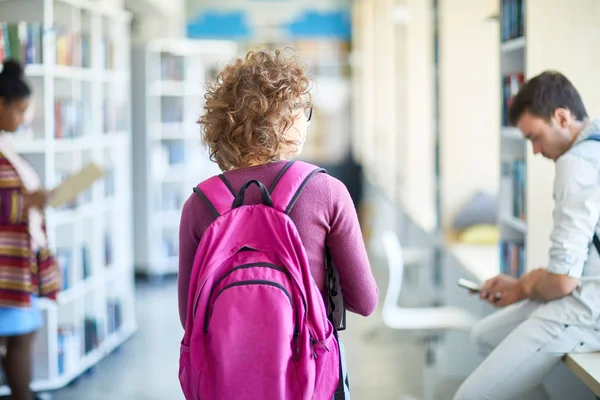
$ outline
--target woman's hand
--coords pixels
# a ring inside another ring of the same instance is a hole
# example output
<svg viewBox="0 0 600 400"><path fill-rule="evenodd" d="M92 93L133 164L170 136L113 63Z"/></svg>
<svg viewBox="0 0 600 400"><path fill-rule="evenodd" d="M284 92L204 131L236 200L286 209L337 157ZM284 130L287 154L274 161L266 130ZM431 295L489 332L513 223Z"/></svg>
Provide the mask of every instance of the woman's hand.
<svg viewBox="0 0 600 400"><path fill-rule="evenodd" d="M23 202L25 208L30 208L32 207L41 208L45 207L49 199L49 192L42 190L24 194L24 204Z"/></svg>
<svg viewBox="0 0 600 400"><path fill-rule="evenodd" d="M510 276L502 274L488 280L483 284L482 289L481 298L498 307L504 307L522 300L527 297L520 280ZM500 294L500 299L495 298L496 294Z"/></svg>

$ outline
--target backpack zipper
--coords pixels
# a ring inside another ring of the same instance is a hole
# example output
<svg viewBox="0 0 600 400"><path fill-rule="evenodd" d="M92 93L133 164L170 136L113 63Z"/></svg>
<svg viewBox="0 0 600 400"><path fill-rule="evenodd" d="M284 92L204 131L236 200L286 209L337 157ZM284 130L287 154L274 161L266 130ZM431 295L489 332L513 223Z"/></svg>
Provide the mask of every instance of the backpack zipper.
<svg viewBox="0 0 600 400"><path fill-rule="evenodd" d="M288 299L293 310L295 311L290 293L288 292L286 288L279 284L274 282L263 280L249 280L245 281L241 281L230 284L221 289L213 301L209 303L206 310L205 327L204 326L205 333L208 333L209 315L209 309L216 301L221 294L226 290L235 287L239 286L258 285L267 285L275 287L279 289L284 292ZM298 330L298 314L299 313L295 312L296 316L295 326L295 330Z"/></svg>
<svg viewBox="0 0 600 400"><path fill-rule="evenodd" d="M298 346L299 333L299 328L297 327L295 327L294 334L294 339L295 357L296 361L299 361L300 359L300 355L299 357L300 350Z"/></svg>
<svg viewBox="0 0 600 400"><path fill-rule="evenodd" d="M325 348L328 353L330 350L327 345L324 344L323 341L319 341L315 339L311 336L310 339L311 347L313 351L312 352L314 359L318 359L314 345L319 343L320 344Z"/></svg>
<svg viewBox="0 0 600 400"><path fill-rule="evenodd" d="M291 281L292 277L286 269L277 266L273 264L262 262L257 262L255 263L244 264L237 267L233 268L219 278L213 285L211 289L209 296L209 303L212 298L214 290L226 277L230 275L234 272L239 270L251 268L256 267L264 267L272 269L277 270L284 273ZM194 303L193 315L194 319L196 314L198 304L200 297L200 292L199 290Z"/></svg>

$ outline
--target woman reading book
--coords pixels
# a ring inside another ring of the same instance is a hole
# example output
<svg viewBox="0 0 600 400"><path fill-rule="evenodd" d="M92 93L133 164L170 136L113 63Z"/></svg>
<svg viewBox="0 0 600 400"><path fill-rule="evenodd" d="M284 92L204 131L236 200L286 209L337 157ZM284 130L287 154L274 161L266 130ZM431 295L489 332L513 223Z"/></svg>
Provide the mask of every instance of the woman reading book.
<svg viewBox="0 0 600 400"><path fill-rule="evenodd" d="M42 326L42 315L37 303L40 296L54 299L59 289L59 270L48 249L44 223L43 211L48 199L48 194L42 187L38 174L17 152L7 136L22 124L30 102L31 90L23 77L23 70L18 63L9 60L4 62L0 78L0 357L7 382L14 400L30 400L34 398L30 388L32 373L34 333Z"/></svg>

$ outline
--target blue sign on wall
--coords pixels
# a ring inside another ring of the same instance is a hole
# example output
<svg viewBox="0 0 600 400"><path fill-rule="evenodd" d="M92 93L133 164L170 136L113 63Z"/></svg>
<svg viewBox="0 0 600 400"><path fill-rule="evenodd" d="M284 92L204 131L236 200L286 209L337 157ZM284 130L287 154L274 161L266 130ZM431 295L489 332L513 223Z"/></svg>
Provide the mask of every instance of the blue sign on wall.
<svg viewBox="0 0 600 400"><path fill-rule="evenodd" d="M209 10L205 10L187 22L187 37L192 38L234 39L242 39L251 36L251 29L247 22L245 13L242 11L234 11L230 12Z"/></svg>
<svg viewBox="0 0 600 400"><path fill-rule="evenodd" d="M292 22L286 26L289 32L292 37L328 38L343 39L349 40L351 36L351 19L350 14L347 10L321 11L308 10L301 14Z"/></svg>
<svg viewBox="0 0 600 400"><path fill-rule="evenodd" d="M280 26L288 33L290 38L316 38L350 40L351 36L351 19L349 9L326 11L306 10L295 17L292 21ZM196 16L188 21L187 32L187 37L198 39L202 38L221 39L248 39L253 33L253 27L248 23L247 12L243 10L228 11L209 9L205 9ZM276 0L281 3L288 0ZM255 1L265 1L263 0L251 0Z"/></svg>

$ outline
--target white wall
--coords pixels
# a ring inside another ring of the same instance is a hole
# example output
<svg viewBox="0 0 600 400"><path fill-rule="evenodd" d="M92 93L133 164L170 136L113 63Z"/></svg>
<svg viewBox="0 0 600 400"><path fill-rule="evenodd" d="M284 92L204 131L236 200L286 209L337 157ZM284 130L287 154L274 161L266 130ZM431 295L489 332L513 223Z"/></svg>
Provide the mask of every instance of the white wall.
<svg viewBox="0 0 600 400"><path fill-rule="evenodd" d="M185 36L185 28L186 24L185 13L185 0L125 0L125 4L134 14L132 41L132 45L142 45L155 38L176 37L181 37ZM124 1L122 0L110 0L113 1Z"/></svg>
<svg viewBox="0 0 600 400"><path fill-rule="evenodd" d="M440 162L442 209L442 227L447 228L458 211L479 189L497 194L500 180L500 134L501 98L500 49L499 26L497 22L488 21L487 17L498 12L499 0L440 0Z"/></svg>
<svg viewBox="0 0 600 400"><path fill-rule="evenodd" d="M400 197L404 207L413 219L425 230L431 232L435 227L436 222L435 207L435 148L434 125L434 71L433 48L433 15L431 3L418 0L406 0L410 20L403 30L406 35L405 66L405 99L403 103L405 107L405 123L406 129L399 145L404 147L402 151L404 163L400 166L403 178L400 188Z"/></svg>

